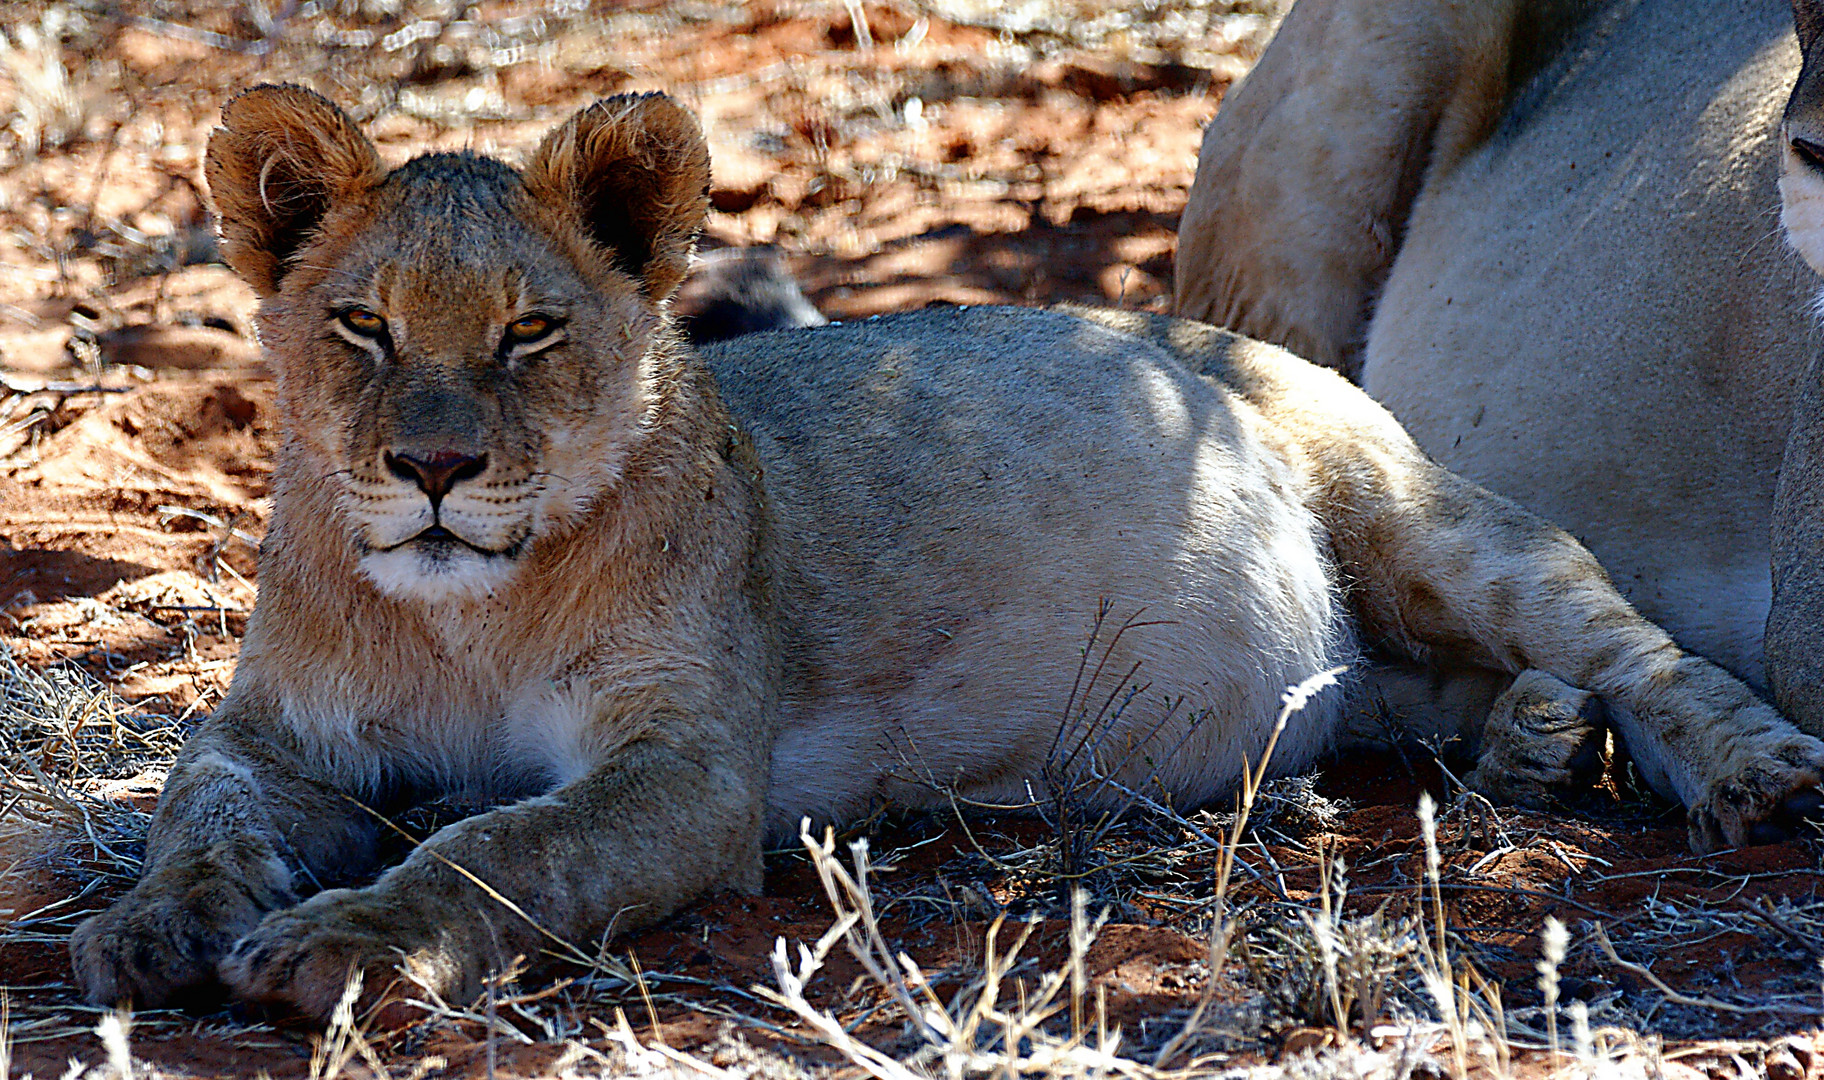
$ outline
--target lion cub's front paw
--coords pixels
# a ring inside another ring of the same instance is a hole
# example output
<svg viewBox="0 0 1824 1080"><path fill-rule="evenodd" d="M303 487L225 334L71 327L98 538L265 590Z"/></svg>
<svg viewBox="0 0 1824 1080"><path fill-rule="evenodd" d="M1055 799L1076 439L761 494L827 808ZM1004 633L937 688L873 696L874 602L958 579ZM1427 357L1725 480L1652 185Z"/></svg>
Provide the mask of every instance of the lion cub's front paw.
<svg viewBox="0 0 1824 1080"><path fill-rule="evenodd" d="M1496 800L1537 809L1545 809L1562 793L1591 786L1602 774L1601 752L1607 725L1606 709L1598 696L1571 686L1540 670L1523 671L1490 708L1475 769L1465 778L1470 787Z"/></svg>
<svg viewBox="0 0 1824 1080"><path fill-rule="evenodd" d="M441 997L466 1002L468 990L459 968L427 944L436 938L435 928L416 925L414 913L394 906L372 890L329 890L294 908L271 914L237 943L219 967L221 980L241 999L281 1006L315 1020L327 1021L356 973L362 977L361 1004L364 1008L388 996L421 996L425 989ZM418 981L405 978L402 968Z"/></svg>
<svg viewBox="0 0 1824 1080"><path fill-rule="evenodd" d="M1732 847L1779 842L1796 836L1807 821L1824 821L1824 743L1807 735L1776 736L1774 746L1757 745L1738 756L1747 762L1710 784L1704 797L1688 808L1688 831L1691 847L1701 854Z"/></svg>
<svg viewBox="0 0 1824 1080"><path fill-rule="evenodd" d="M108 910L79 924L70 941L73 970L84 998L98 1005L130 1004L140 1008L163 1007L180 995L215 983L217 962L237 938L256 924L265 910L289 900L290 896L232 880L214 871L167 870L148 878Z"/></svg>

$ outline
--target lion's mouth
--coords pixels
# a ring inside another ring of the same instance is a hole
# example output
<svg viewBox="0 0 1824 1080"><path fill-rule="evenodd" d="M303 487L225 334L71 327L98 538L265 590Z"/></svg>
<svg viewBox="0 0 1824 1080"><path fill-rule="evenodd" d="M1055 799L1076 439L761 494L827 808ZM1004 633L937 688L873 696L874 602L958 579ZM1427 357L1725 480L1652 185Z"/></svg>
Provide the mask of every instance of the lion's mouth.
<svg viewBox="0 0 1824 1080"><path fill-rule="evenodd" d="M389 552L401 549L410 545L421 544L434 549L445 549L453 547L461 547L486 557L510 556L512 550L495 550L480 546L460 536L439 524L434 524L394 545L376 549L382 552Z"/></svg>

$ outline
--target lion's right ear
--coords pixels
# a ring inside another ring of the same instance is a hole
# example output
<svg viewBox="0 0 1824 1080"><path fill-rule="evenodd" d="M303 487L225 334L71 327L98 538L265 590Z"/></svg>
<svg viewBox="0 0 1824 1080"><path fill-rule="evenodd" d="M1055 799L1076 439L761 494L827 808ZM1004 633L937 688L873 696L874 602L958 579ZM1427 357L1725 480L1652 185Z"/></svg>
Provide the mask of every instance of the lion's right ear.
<svg viewBox="0 0 1824 1080"><path fill-rule="evenodd" d="M225 261L263 297L275 294L292 258L316 232L326 211L337 202L379 184L386 174L376 149L345 112L319 94L295 85L259 85L236 96L223 107L222 125L210 136L205 165L206 179L218 213Z"/></svg>

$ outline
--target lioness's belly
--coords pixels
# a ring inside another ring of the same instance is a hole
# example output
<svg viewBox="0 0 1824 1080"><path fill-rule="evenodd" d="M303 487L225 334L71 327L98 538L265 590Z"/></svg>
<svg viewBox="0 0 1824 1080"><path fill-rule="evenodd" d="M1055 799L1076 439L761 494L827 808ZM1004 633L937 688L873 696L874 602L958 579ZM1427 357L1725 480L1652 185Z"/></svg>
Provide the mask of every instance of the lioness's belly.
<svg viewBox="0 0 1824 1080"><path fill-rule="evenodd" d="M1815 350L1816 334L1804 321L1813 284L1777 236L1777 121L1798 64L1788 6L1771 0L1733 0L1726 4L1634 4L1619 19L1603 15L1559 67L1545 73L1489 141L1453 170L1431 179L1416 207L1366 342L1363 383L1442 464L1572 531L1595 552L1629 601L1691 648L1758 682L1769 595L1768 521L1794 384Z"/></svg>
<svg viewBox="0 0 1824 1080"><path fill-rule="evenodd" d="M1259 760L1285 688L1333 665L1352 651L1319 528L1300 500L1301 479L1252 435L1247 407L1147 344L1063 315L1019 309L935 310L809 331L741 339L708 353L731 407L753 433L789 568L780 591L789 613L788 685L775 756L769 827L774 834L795 830L799 816L847 817L876 799L924 805L950 787L971 798L1026 804L1049 782L1081 784L1084 798L1117 801L1104 776L1191 804L1230 789L1246 759ZM1274 759L1282 769L1304 764L1329 740L1336 705L1324 696L1293 721Z"/></svg>

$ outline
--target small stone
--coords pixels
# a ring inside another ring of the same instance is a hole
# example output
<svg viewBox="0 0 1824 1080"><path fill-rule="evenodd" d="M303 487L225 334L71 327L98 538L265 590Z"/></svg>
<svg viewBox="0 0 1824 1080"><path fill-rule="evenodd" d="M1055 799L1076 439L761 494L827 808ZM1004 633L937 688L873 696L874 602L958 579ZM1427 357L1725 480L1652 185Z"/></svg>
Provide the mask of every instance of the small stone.
<svg viewBox="0 0 1824 1080"><path fill-rule="evenodd" d="M1806 1069L1788 1047L1781 1046L1774 1049L1766 1055L1763 1064L1767 1080L1805 1080Z"/></svg>

